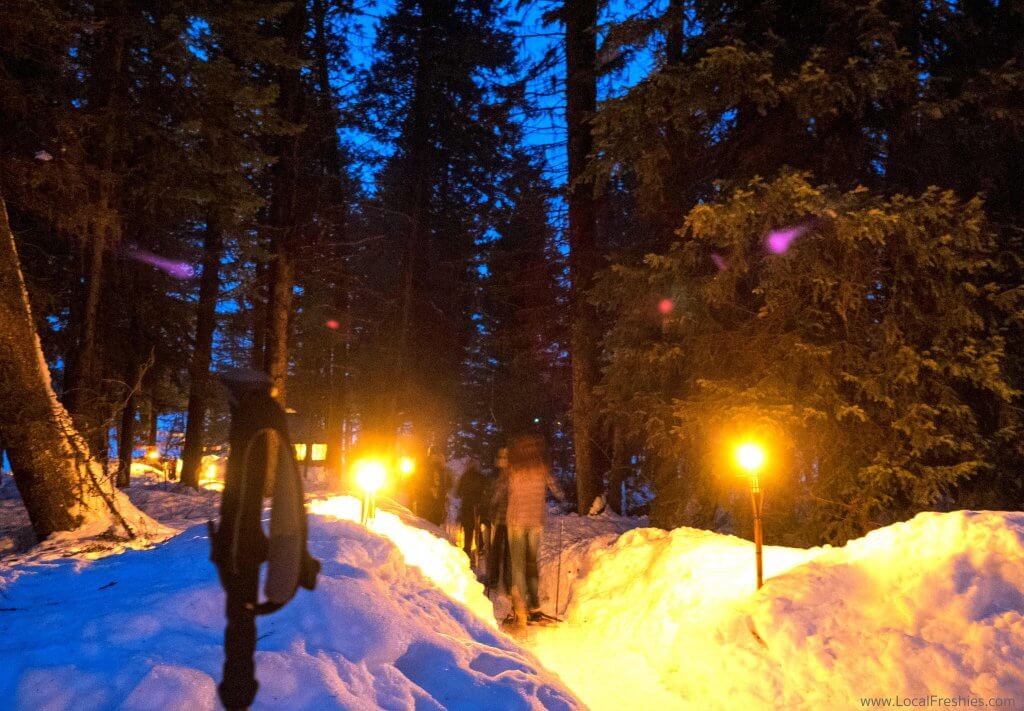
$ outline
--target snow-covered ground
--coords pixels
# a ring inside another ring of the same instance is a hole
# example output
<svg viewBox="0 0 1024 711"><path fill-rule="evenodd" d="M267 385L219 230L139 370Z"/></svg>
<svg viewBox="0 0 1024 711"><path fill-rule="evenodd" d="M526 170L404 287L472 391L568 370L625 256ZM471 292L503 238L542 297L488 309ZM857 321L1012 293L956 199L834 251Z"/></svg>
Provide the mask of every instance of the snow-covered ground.
<svg viewBox="0 0 1024 711"><path fill-rule="evenodd" d="M316 591L302 591L284 610L259 620L257 672L261 687L254 709L574 709L583 707L557 677L542 668L533 655L497 629L491 608L463 553L423 528L397 506L380 513L372 531L347 519L359 514L356 500L342 497L312 503L310 549L324 564ZM20 709L216 709L216 687L222 661L223 595L210 562L205 525L193 525L177 536L148 550L128 550L94 560L70 550L8 556L0 561L0 700L0 707ZM182 494L173 486L142 482L132 486L131 496L149 515L182 525L209 517L217 498L208 494Z"/></svg>
<svg viewBox="0 0 1024 711"><path fill-rule="evenodd" d="M958 705L998 703L1024 705L1024 513L959 512L921 514L911 521L880 529L841 548L796 549L768 547L765 552L766 585L755 592L753 545L746 540L693 529L662 530L638 528L616 538L605 533L565 550L561 565L582 572L572 589L564 625L534 630L527 645L593 709L809 709L862 707L861 698L878 697L905 705L933 695L952 698ZM550 582L558 562L549 556L541 570ZM565 517L564 530L578 526L574 517Z"/></svg>
<svg viewBox="0 0 1024 711"><path fill-rule="evenodd" d="M532 628L517 641L499 632L493 617L507 609L500 599L493 610L463 553L403 508L386 502L369 529L356 523L359 502L344 496L311 500L311 550L325 565L317 591L302 591L284 611L259 621L258 675L262 684L256 708L440 709L582 708L605 709L864 708L872 697L884 705L1024 707L1024 514L983 512L927 513L836 548L794 549L769 546L765 552L766 586L755 592L753 548L749 541L696 529L653 530L642 520L608 516L551 516L542 549L542 603L567 619L560 626ZM210 564L205 529L194 524L214 515L217 493L181 493L176 487L141 478L128 493L143 512L185 532L149 550L109 552L53 547L0 557L0 707L22 709L213 708L220 669L223 597Z"/></svg>

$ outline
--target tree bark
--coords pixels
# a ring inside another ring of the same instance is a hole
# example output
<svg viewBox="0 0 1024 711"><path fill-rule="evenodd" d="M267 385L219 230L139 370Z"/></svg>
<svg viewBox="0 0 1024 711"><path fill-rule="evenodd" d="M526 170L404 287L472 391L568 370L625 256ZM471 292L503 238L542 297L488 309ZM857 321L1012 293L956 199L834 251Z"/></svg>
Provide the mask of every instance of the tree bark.
<svg viewBox="0 0 1024 711"><path fill-rule="evenodd" d="M127 88L125 65L125 29L127 10L124 0L111 0L95 5L100 39L86 104L98 127L94 140L93 158L98 168L96 217L92 220L89 240L85 247L84 271L85 299L78 338L78 352L70 386L65 395L65 403L99 460L107 463L108 413L105 409L100 386L103 368L98 342L100 301L103 293L105 250L120 237L121 217L116 207L115 158L121 122L121 110Z"/></svg>
<svg viewBox="0 0 1024 711"><path fill-rule="evenodd" d="M268 209L268 230L271 244L270 283L268 290L268 328L266 348L265 368L279 402L285 403L289 352L289 327L295 277L294 251L296 247L299 218L297 206L298 190L298 167L300 134L281 136L277 141L276 162L271 171L271 194ZM298 126L303 120L303 84L298 67L283 66L278 69L277 79L278 89L277 109L281 118ZM279 34L290 57L299 58L303 57L303 38L307 28L306 2L296 1L281 20Z"/></svg>
<svg viewBox="0 0 1024 711"><path fill-rule="evenodd" d="M150 383L148 396L149 412L147 442L147 447L157 447L158 433L159 404L157 400L157 385L154 379Z"/></svg>
<svg viewBox="0 0 1024 711"><path fill-rule="evenodd" d="M625 502L622 495L623 484L629 471L629 460L630 452L627 439L624 434L623 425L616 425L613 430L611 466L609 474L607 498L608 505L619 515L625 515Z"/></svg>
<svg viewBox="0 0 1024 711"><path fill-rule="evenodd" d="M566 111L568 154L568 228L571 314L570 341L573 397L572 408L578 512L585 516L601 488L598 439L598 414L592 392L598 376L598 331L596 314L585 298L598 266L598 252L596 240L596 208L592 182L584 178L593 150L591 120L596 108L596 40L597 0L567 0L564 6L566 67Z"/></svg>
<svg viewBox="0 0 1024 711"><path fill-rule="evenodd" d="M130 475L134 442L136 401L134 389L130 389L127 394L124 406L122 410L118 436L118 468L116 474L116 486L120 488L127 487L130 483Z"/></svg>
<svg viewBox="0 0 1024 711"><path fill-rule="evenodd" d="M187 420L180 483L197 489L202 460L205 418L207 413L213 338L216 326L216 312L220 283L219 267L223 252L223 235L214 218L208 218L203 245L203 265L200 284L195 343L189 370L190 383Z"/></svg>
<svg viewBox="0 0 1024 711"><path fill-rule="evenodd" d="M67 412L56 398L34 324L14 238L9 226L5 203L0 197L0 432L17 486L35 534L41 539L55 532L74 530L99 512L120 518L110 493L102 489L102 469L90 454L88 445L75 429ZM127 533L129 526L121 519Z"/></svg>
<svg viewBox="0 0 1024 711"><path fill-rule="evenodd" d="M295 269L289 246L282 242L275 246L274 260L270 266L271 284L268 307L268 323L265 368L271 382L275 398L281 403L285 403L289 353L290 317L295 279Z"/></svg>

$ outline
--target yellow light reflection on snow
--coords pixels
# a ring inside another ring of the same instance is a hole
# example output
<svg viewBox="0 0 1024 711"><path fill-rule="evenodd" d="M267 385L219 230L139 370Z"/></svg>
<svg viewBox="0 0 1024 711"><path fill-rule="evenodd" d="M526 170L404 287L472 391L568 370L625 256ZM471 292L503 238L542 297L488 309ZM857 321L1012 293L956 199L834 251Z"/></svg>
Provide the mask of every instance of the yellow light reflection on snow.
<svg viewBox="0 0 1024 711"><path fill-rule="evenodd" d="M374 518L367 523L367 529L388 539L398 548L407 564L420 570L433 583L451 597L473 609L480 618L494 624L493 610L481 608L481 600L490 608L490 602L480 594L472 595L473 590L482 591L482 587L469 566L469 560L460 550L426 530L404 523L399 516L391 512L378 509ZM361 514L361 502L359 498L343 495L309 501L309 510L312 514L359 523Z"/></svg>

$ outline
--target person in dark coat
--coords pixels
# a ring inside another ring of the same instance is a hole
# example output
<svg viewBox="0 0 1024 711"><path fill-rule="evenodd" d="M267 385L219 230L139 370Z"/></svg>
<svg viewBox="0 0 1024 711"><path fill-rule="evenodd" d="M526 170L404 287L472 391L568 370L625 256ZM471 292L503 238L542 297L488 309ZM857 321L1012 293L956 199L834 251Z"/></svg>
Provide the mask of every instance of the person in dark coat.
<svg viewBox="0 0 1024 711"><path fill-rule="evenodd" d="M474 547L478 550L482 547L479 534L480 513L487 483L479 464L476 460L470 460L467 464L464 472L459 481L456 493L460 500L459 520L464 534L464 551L471 560Z"/></svg>
<svg viewBox="0 0 1024 711"><path fill-rule="evenodd" d="M440 527L444 527L446 516L447 493L450 485L450 478L443 458L431 449L425 462L419 488L420 504L417 508L417 514Z"/></svg>
<svg viewBox="0 0 1024 711"><path fill-rule="evenodd" d="M492 529L490 544L488 548L487 577L487 588L496 588L501 584L506 594L510 594L511 588L510 556L509 552L506 519L508 499L508 449L503 447L498 451L496 466L498 474L490 495L490 514Z"/></svg>

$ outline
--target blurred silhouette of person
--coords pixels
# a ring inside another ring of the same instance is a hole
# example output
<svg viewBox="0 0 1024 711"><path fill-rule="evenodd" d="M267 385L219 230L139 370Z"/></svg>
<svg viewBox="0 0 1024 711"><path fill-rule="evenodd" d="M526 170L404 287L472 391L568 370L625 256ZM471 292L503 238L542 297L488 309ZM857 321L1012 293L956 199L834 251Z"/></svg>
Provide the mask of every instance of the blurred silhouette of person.
<svg viewBox="0 0 1024 711"><path fill-rule="evenodd" d="M473 561L473 550L482 548L482 541L480 535L480 514L487 486L487 482L481 470L479 462L471 458L467 463L464 471L459 481L456 493L460 500L459 520L464 536L463 548L468 557Z"/></svg>
<svg viewBox="0 0 1024 711"><path fill-rule="evenodd" d="M511 568L506 515L508 500L508 482L509 472L507 447L501 447L498 452L496 459L497 476L493 484L489 498L490 508L491 532L487 563L487 588L496 588L501 584L505 593L511 595Z"/></svg>
<svg viewBox="0 0 1024 711"><path fill-rule="evenodd" d="M509 449L508 500L506 518L511 556L513 618L511 624L518 627L545 618L540 609L538 557L546 518L546 491L550 490L559 500L564 500L564 495L552 477L546 460L543 440L539 434L530 433L518 436L513 440Z"/></svg>
<svg viewBox="0 0 1024 711"><path fill-rule="evenodd" d="M418 497L417 514L440 527L444 527L446 515L447 493L449 486L449 478L444 459L432 446L427 455L418 489Z"/></svg>

